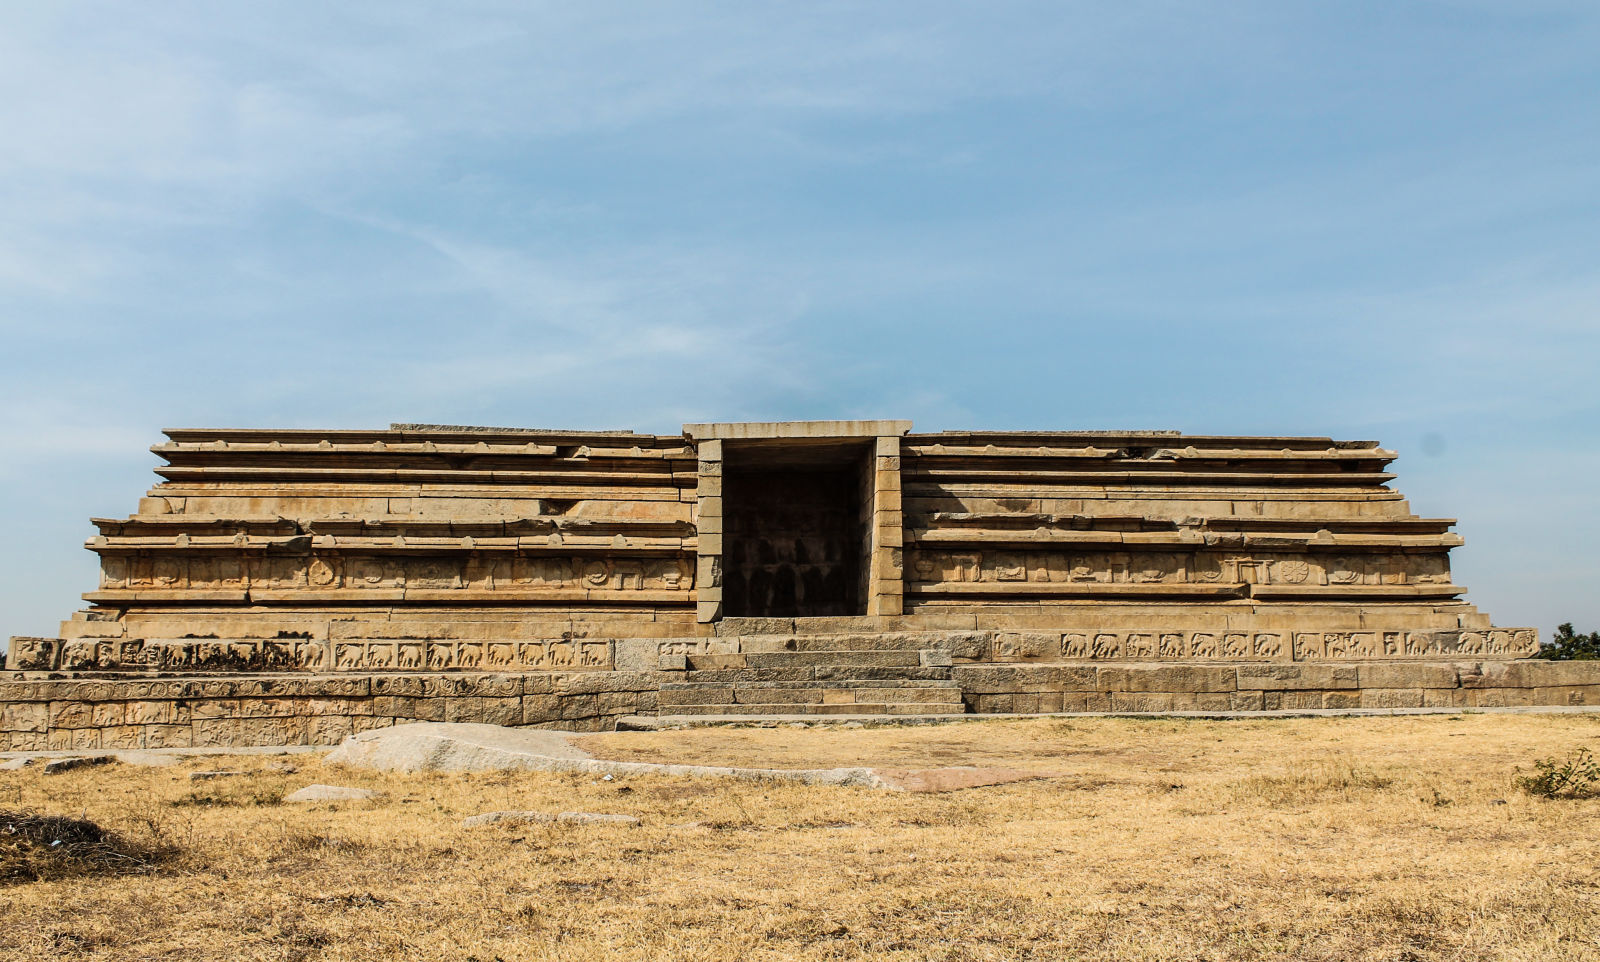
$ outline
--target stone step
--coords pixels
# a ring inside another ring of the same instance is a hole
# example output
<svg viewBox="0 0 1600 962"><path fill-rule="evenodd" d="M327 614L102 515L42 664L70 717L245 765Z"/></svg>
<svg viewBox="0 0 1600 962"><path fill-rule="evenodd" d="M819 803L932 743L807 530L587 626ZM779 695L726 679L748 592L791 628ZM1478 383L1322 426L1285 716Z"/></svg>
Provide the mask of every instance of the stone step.
<svg viewBox="0 0 1600 962"><path fill-rule="evenodd" d="M892 650L847 651L833 650L796 652L787 651L765 652L752 652L744 655L747 668L773 668L811 666L922 667L921 651L913 649Z"/></svg>
<svg viewBox="0 0 1600 962"><path fill-rule="evenodd" d="M870 667L920 667L923 663L921 649L854 650L824 649L813 651L792 651L779 649L768 651L751 651L735 654L694 654L687 656L686 663L689 670L723 670L743 668L788 668L833 665L848 665Z"/></svg>
<svg viewBox="0 0 1600 962"><path fill-rule="evenodd" d="M865 688L908 688L960 690L960 686L949 679L905 678L864 678L852 676L833 679L788 680L784 679L752 680L708 679L665 682L660 685L661 690L698 690L712 688L782 688L796 690L819 690Z"/></svg>
<svg viewBox="0 0 1600 962"><path fill-rule="evenodd" d="M948 668L924 667L884 667L843 665L773 668L733 668L698 670L692 668L683 673L683 681L725 684L739 684L757 682L802 682L824 680L918 680L943 681L952 679L952 670Z"/></svg>
<svg viewBox="0 0 1600 962"><path fill-rule="evenodd" d="M817 651L829 651L923 650L927 649L950 650L952 640L939 634L890 633L886 634L796 636L784 642L784 649L798 652Z"/></svg>
<svg viewBox="0 0 1600 962"><path fill-rule="evenodd" d="M808 704L751 704L725 703L688 706L673 706L671 714L681 716L720 715L759 716L766 715L942 715L961 714L964 710L959 704L935 703L894 703Z"/></svg>
<svg viewBox="0 0 1600 962"><path fill-rule="evenodd" d="M951 667L920 667L888 666L882 667L847 665L816 666L812 669L817 680L840 680L847 679L870 680L951 680L954 674Z"/></svg>
<svg viewBox="0 0 1600 962"><path fill-rule="evenodd" d="M876 626L864 624L864 619L836 618L807 618L791 619L724 617L720 623L719 634L749 639L788 641L794 639L829 638L861 639L860 644L869 645L872 637L930 638L955 639L984 634L992 634L992 630L977 628L971 615L955 617L955 622L937 625L927 623L930 619L924 615L922 624L902 630L885 632Z"/></svg>
<svg viewBox="0 0 1600 962"><path fill-rule="evenodd" d="M709 688L696 690L663 691L658 695L660 705L721 703L778 704L783 703L806 704L864 702L940 702L954 704L961 701L961 692L952 689L815 689Z"/></svg>
<svg viewBox="0 0 1600 962"><path fill-rule="evenodd" d="M973 649L976 642L971 636L959 643L947 638L904 634L882 635L834 635L803 637L744 637L739 639L739 650L748 653L843 651L847 652L906 651L930 650L948 651Z"/></svg>
<svg viewBox="0 0 1600 962"><path fill-rule="evenodd" d="M961 689L954 687L889 687L867 686L845 688L820 686L808 687L780 686L698 686L692 687L663 688L658 696L661 707L715 703L763 704L900 703L941 703L949 705L961 705Z"/></svg>

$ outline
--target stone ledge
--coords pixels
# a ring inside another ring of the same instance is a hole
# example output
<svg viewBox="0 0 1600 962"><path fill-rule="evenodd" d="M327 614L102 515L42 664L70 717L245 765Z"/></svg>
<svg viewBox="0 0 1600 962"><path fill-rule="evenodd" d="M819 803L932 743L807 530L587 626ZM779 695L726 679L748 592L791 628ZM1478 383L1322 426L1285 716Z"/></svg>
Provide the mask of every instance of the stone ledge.
<svg viewBox="0 0 1600 962"><path fill-rule="evenodd" d="M744 422L689 423L682 426L683 434L694 440L730 440L834 437L851 438L863 438L905 435L912 429L912 422L908 420L837 420L833 421Z"/></svg>
<svg viewBox="0 0 1600 962"><path fill-rule="evenodd" d="M1205 720L1244 720L1315 717L1384 717L1462 714L1462 709L1446 707L1416 708L1360 708L1326 709L1184 711L1145 712L1105 711L1001 712L978 714L880 715L777 715L759 716L737 715L693 715L625 716L617 720L618 730L657 730L699 727L775 727L782 724L799 724L814 727L834 726L897 727L956 723L981 723L1014 721L1038 718L1141 718L1160 717ZM1600 705L1588 706L1532 706L1465 709L1471 713L1494 714L1545 714L1600 713Z"/></svg>
<svg viewBox="0 0 1600 962"><path fill-rule="evenodd" d="M205 676L184 678L32 676L24 672L0 676L0 750L113 750L167 747L334 743L353 732L409 721L463 721L594 730L614 727L618 718L693 706L721 714L716 706L742 704L775 716L796 699L795 688L813 688L828 711L856 712L846 704L827 704L872 692L884 711L930 712L919 692L944 690L970 714L1260 712L1469 710L1529 706L1600 706L1600 662L1470 662L1177 665L1155 663L1125 665L969 664L946 669L952 681L947 690L934 679L904 680L885 668L882 678L795 684L754 676L729 678L725 684L686 684L684 672L651 670L619 672L308 674Z"/></svg>

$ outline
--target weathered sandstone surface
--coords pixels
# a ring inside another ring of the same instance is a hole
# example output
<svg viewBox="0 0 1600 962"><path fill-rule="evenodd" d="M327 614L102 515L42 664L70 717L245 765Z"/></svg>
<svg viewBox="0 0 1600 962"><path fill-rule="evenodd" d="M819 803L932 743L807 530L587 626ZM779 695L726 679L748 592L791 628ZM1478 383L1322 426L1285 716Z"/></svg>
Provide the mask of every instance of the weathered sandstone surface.
<svg viewBox="0 0 1600 962"><path fill-rule="evenodd" d="M56 638L13 638L0 688L0 750L336 743L352 733L414 720L603 730L627 715L921 715L972 712L1255 710L1600 704L1600 667L1528 660L1539 644L1534 629L1494 627L1450 575L1453 520L1418 518L1390 485L1393 454L1372 442L1306 438L1197 437L1165 432L910 432L909 421L690 424L678 435L397 425L382 431L173 430L153 450L167 462L132 516L94 521L101 580Z"/></svg>

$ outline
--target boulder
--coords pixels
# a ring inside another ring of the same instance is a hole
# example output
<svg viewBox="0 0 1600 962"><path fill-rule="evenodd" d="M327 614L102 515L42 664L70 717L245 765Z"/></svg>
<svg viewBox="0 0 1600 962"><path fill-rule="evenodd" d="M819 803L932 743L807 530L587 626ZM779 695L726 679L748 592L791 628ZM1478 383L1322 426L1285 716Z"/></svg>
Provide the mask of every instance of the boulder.
<svg viewBox="0 0 1600 962"><path fill-rule="evenodd" d="M376 729L352 735L327 756L327 762L385 771L489 771L513 769L547 769L551 760L583 760L591 757L571 743L571 733L467 723L417 723Z"/></svg>
<svg viewBox="0 0 1600 962"><path fill-rule="evenodd" d="M54 759L46 762L42 769L44 774L56 774L84 767L108 764L117 760L112 754L71 757Z"/></svg>

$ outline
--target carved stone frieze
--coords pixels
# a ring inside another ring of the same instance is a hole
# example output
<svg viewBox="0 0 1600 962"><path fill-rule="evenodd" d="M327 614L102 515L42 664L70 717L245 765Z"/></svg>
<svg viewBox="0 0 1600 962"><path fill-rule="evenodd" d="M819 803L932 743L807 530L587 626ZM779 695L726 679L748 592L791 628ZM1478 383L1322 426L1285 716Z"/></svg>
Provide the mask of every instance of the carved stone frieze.
<svg viewBox="0 0 1600 962"><path fill-rule="evenodd" d="M1221 661L1328 661L1436 657L1529 657L1538 651L1537 633L1534 629L1317 631L1263 630L1172 630L1152 629L1049 632L999 632L992 647L994 661L1109 660L1152 661L1216 660Z"/></svg>
<svg viewBox="0 0 1600 962"><path fill-rule="evenodd" d="M1449 584L1450 574L1443 554L1412 554L1338 555L1266 551L1247 553L1232 551L1044 551L988 550L958 551L919 549L910 552L909 581L925 585L1012 582L1077 584L1243 584L1297 586L1357 586Z"/></svg>
<svg viewBox="0 0 1600 962"><path fill-rule="evenodd" d="M574 639L479 641L424 639L345 640L328 641L290 638L268 639L178 639L174 640L82 639L24 649L27 669L37 670L104 671L349 671L552 670L607 669L613 666L612 643L606 639Z"/></svg>
<svg viewBox="0 0 1600 962"><path fill-rule="evenodd" d="M494 557L477 554L424 556L360 555L321 551L302 555L197 554L192 556L105 555L101 560L100 588L108 590L294 590L455 589L526 591L542 589L690 591L695 583L694 565L690 557L632 558L525 556Z"/></svg>
<svg viewBox="0 0 1600 962"><path fill-rule="evenodd" d="M1125 660L1148 661L1220 660L1230 661L1280 660L1286 657L1287 633L1280 631L1216 631L1134 630L1130 631L1087 631L1062 633L1059 643L1059 657L1068 660Z"/></svg>
<svg viewBox="0 0 1600 962"><path fill-rule="evenodd" d="M1527 657L1538 652L1537 632L1532 629L1493 629L1485 631L1329 631L1294 633L1294 656L1296 660L1328 660L1396 657L1457 656L1496 656Z"/></svg>

